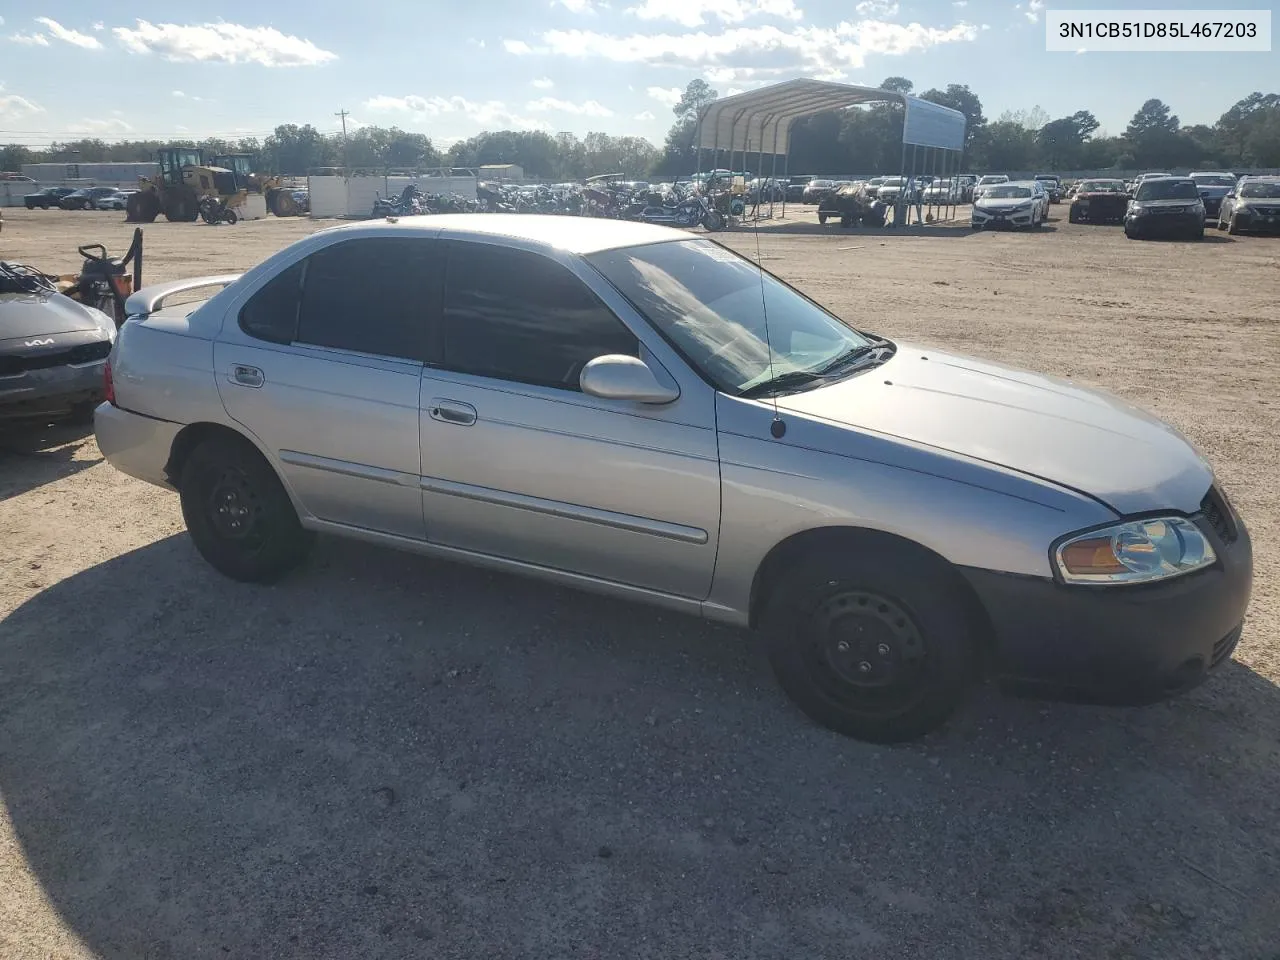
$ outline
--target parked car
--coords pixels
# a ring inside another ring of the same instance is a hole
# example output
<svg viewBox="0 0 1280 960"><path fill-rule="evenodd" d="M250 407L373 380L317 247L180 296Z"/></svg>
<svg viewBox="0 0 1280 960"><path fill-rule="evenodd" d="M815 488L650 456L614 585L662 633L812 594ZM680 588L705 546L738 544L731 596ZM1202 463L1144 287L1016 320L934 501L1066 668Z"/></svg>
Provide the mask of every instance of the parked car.
<svg viewBox="0 0 1280 960"><path fill-rule="evenodd" d="M1071 200L1068 217L1069 222L1110 223L1120 224L1124 221L1129 201L1124 182L1118 179L1088 179L1076 185Z"/></svg>
<svg viewBox="0 0 1280 960"><path fill-rule="evenodd" d="M957 176L957 181L960 189L961 203L968 203L972 202L975 188L978 180L978 176L965 174Z"/></svg>
<svg viewBox="0 0 1280 960"><path fill-rule="evenodd" d="M1165 179L1174 176L1170 173L1166 172L1149 172L1137 175L1131 182L1130 189L1131 194L1136 192L1139 186L1148 179Z"/></svg>
<svg viewBox="0 0 1280 960"><path fill-rule="evenodd" d="M1034 179L1029 181L1025 181L1031 188L1036 198L1040 205L1041 217L1042 221L1048 219L1050 211L1050 195L1045 185L1040 181Z"/></svg>
<svg viewBox="0 0 1280 960"><path fill-rule="evenodd" d="M1042 189L1038 191L1033 181L1019 181L989 185L973 203L971 213L971 226L975 229L998 227L1038 229L1043 221L1045 195Z"/></svg>
<svg viewBox="0 0 1280 960"><path fill-rule="evenodd" d="M91 210L96 209L97 201L116 192L115 187L95 186L76 190L62 197L58 202L59 206L65 210Z"/></svg>
<svg viewBox="0 0 1280 960"><path fill-rule="evenodd" d="M1125 235L1131 239L1148 239L1154 237L1180 238L1187 240L1198 240L1203 237L1205 213L1196 184L1191 178L1166 177L1143 179L1136 189L1128 205L1124 222Z"/></svg>
<svg viewBox="0 0 1280 960"><path fill-rule="evenodd" d="M1280 177L1270 176L1250 176L1242 179L1237 189L1223 199L1218 215L1217 226L1219 230L1227 229L1232 235L1244 232L1266 233L1271 232L1280 232Z"/></svg>
<svg viewBox="0 0 1280 960"><path fill-rule="evenodd" d="M889 207L893 207L905 189L910 196L910 188L908 179L900 176L891 176L884 178L877 191L876 198L883 202Z"/></svg>
<svg viewBox="0 0 1280 960"><path fill-rule="evenodd" d="M548 217L444 215L346 226L305 237L244 274L160 284L135 294L106 371L107 399L95 417L98 448L122 472L178 491L191 540L210 565L238 581L271 582L301 564L317 531L482 565L760 629L780 685L813 720L870 741L909 740L942 724L983 669L1023 688L1118 702L1146 703L1193 687L1229 657L1240 635L1253 579L1250 537L1200 454L1175 430L1121 400L1063 381L859 332L735 252L681 231L622 221ZM201 284L224 286L206 302L165 309L166 301ZM771 344L764 342L761 302L768 302Z"/></svg>
<svg viewBox="0 0 1280 960"><path fill-rule="evenodd" d="M819 205L817 215L820 224L824 224L830 219L837 219L842 227L861 225L880 227L884 225L887 209L883 203L869 196L865 184L851 183L838 189L823 199Z"/></svg>
<svg viewBox="0 0 1280 960"><path fill-rule="evenodd" d="M938 205L956 204L964 202L962 189L954 180L938 180L931 183L921 191L921 199L923 203Z"/></svg>
<svg viewBox="0 0 1280 960"><path fill-rule="evenodd" d="M1009 182L1009 176L1001 174L999 175L984 175L980 177L975 185L973 199L975 200L982 196L986 189L993 186Z"/></svg>
<svg viewBox="0 0 1280 960"><path fill-rule="evenodd" d="M810 176L794 176L789 179L786 189L786 201L798 203L804 202L804 192L808 185L814 178Z"/></svg>
<svg viewBox="0 0 1280 960"><path fill-rule="evenodd" d="M803 191L803 202L807 204L817 204L835 189L835 181L828 179L813 179L806 184Z"/></svg>
<svg viewBox="0 0 1280 960"><path fill-rule="evenodd" d="M66 187L47 187L35 193L23 196L26 209L32 210L38 207L46 210L57 206L62 198L74 192L74 188Z"/></svg>
<svg viewBox="0 0 1280 960"><path fill-rule="evenodd" d="M1207 219L1217 219L1223 198L1229 193L1234 192L1237 186L1237 179L1235 175L1228 172L1196 171L1189 174L1189 178L1195 182L1205 209Z"/></svg>
<svg viewBox="0 0 1280 960"><path fill-rule="evenodd" d="M884 176L877 176L869 179L866 184L867 195L873 199L877 196L879 188L888 178Z"/></svg>
<svg viewBox="0 0 1280 960"><path fill-rule="evenodd" d="M98 199L97 204L97 209L102 210L126 210L129 196L138 191L134 190L117 190Z"/></svg>
<svg viewBox="0 0 1280 960"><path fill-rule="evenodd" d="M15 283L13 276L0 270L0 428L64 420L88 424L92 420L94 407L104 398L103 370L116 336L116 326L107 315L56 292L46 284Z"/></svg>
<svg viewBox="0 0 1280 960"><path fill-rule="evenodd" d="M1047 193L1050 204L1055 204L1061 202L1063 193L1061 180L1057 175L1042 174L1036 175L1032 178L1041 183Z"/></svg>

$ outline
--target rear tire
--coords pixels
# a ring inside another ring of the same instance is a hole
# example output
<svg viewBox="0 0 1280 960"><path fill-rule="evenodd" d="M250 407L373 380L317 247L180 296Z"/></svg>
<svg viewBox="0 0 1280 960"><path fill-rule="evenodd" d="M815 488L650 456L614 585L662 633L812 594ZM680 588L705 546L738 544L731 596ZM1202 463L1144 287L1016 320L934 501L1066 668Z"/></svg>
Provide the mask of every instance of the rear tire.
<svg viewBox="0 0 1280 960"><path fill-rule="evenodd" d="M813 721L848 736L872 742L891 743L915 739L941 726L960 704L973 678L977 658L964 598L947 571L912 551L891 547L859 556L831 550L816 551L784 571L770 589L760 621L772 667L783 690Z"/></svg>
<svg viewBox="0 0 1280 960"><path fill-rule="evenodd" d="M1240 231L1237 222L1237 221L1234 211L1228 221L1227 230L1229 234L1234 236L1239 234Z"/></svg>
<svg viewBox="0 0 1280 960"><path fill-rule="evenodd" d="M195 546L208 563L227 577L244 582L271 583L299 565L309 552L315 537L300 525L296 512L280 480L264 458L246 441L217 436L200 444L189 455L183 467L179 483L183 516Z"/></svg>
<svg viewBox="0 0 1280 960"><path fill-rule="evenodd" d="M817 218L820 225L825 225L827 218L827 214L823 213L818 213Z"/></svg>

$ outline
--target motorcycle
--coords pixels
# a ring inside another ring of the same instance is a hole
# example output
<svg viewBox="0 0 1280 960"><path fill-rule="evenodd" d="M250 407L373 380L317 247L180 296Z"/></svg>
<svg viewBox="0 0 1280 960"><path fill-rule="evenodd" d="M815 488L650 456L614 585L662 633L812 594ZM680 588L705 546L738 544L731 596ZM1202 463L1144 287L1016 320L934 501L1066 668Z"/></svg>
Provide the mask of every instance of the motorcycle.
<svg viewBox="0 0 1280 960"><path fill-rule="evenodd" d="M422 214L424 210L421 191L414 183L405 186L398 198L377 198L374 202L371 214L371 218L411 216Z"/></svg>
<svg viewBox="0 0 1280 960"><path fill-rule="evenodd" d="M239 218L235 210L228 207L225 200L216 196L205 196L199 201L198 208L199 215L204 222L211 225L221 223L236 224Z"/></svg>
<svg viewBox="0 0 1280 960"><path fill-rule="evenodd" d="M665 202L660 205L651 203L645 206L634 218L642 222L688 228L699 224L712 233L721 229L727 224L724 214L713 206L703 193L691 193L681 198L673 193L671 197L672 202Z"/></svg>

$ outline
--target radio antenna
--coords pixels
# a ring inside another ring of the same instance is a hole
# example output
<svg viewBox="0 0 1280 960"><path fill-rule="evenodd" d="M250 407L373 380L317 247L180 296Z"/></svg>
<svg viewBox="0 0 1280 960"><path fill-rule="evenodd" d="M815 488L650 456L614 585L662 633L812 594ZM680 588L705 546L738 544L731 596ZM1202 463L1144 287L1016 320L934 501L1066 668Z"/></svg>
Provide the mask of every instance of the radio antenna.
<svg viewBox="0 0 1280 960"><path fill-rule="evenodd" d="M758 176L756 201L753 213L753 232L757 254L757 267L761 298L762 317L765 335L767 360L770 380L775 379L772 344L768 325L766 288L759 235L759 207L763 194L762 178ZM774 413L774 417L770 425L770 433L776 439L782 438L786 432L786 423L781 417L776 393L771 396ZM733 171L730 170L730 199L732 203ZM746 167L744 150L744 188L746 187L745 178ZM775 185L770 184L770 198ZM763 131L762 133L761 158L763 146ZM763 168L762 158L759 166Z"/></svg>

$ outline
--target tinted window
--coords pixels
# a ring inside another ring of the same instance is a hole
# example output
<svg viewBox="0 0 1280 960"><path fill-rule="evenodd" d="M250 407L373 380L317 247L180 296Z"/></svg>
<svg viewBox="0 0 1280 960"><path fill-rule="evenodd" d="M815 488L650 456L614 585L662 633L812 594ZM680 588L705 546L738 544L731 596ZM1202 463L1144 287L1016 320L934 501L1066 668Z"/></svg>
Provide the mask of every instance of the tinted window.
<svg viewBox="0 0 1280 960"><path fill-rule="evenodd" d="M1136 196L1137 201L1149 201L1179 199L1199 200L1199 194L1193 180L1169 180L1148 180L1143 182L1138 189Z"/></svg>
<svg viewBox="0 0 1280 960"><path fill-rule="evenodd" d="M441 247L431 240L396 237L380 237L346 241L324 249L308 258L296 340L307 344L385 356L418 360L426 360L429 318L438 307Z"/></svg>
<svg viewBox="0 0 1280 960"><path fill-rule="evenodd" d="M638 341L622 323L579 279L558 263L537 254L481 243L454 243L450 250L444 314L444 362L448 368L481 376L575 390L582 368L592 359L606 354L638 355Z"/></svg>
<svg viewBox="0 0 1280 960"><path fill-rule="evenodd" d="M295 339L304 263L298 262L280 273L254 294L240 311L240 328L252 337L276 343L290 343Z"/></svg>

